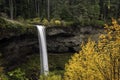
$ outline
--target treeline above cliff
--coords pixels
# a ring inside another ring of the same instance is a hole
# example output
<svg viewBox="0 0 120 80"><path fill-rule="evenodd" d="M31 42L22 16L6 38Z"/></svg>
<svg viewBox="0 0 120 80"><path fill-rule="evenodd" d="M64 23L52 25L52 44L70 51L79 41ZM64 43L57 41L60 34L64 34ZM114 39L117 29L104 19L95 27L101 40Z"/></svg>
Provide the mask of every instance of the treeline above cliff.
<svg viewBox="0 0 120 80"><path fill-rule="evenodd" d="M120 0L0 0L0 12L1 16L7 17L13 19L27 19L39 17L42 21L45 18L49 20L54 19L56 19L68 21L72 21L76 23L85 24L90 24L99 23L99 24L103 22L101 21L106 21L110 19L111 17L118 18L120 15Z"/></svg>

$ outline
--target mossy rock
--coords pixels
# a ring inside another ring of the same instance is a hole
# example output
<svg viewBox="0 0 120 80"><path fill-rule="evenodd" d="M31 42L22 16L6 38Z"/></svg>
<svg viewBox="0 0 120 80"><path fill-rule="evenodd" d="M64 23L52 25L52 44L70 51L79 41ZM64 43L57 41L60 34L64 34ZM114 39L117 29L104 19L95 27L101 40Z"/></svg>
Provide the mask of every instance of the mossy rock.
<svg viewBox="0 0 120 80"><path fill-rule="evenodd" d="M5 27L6 21L2 18L0 18L0 27Z"/></svg>
<svg viewBox="0 0 120 80"><path fill-rule="evenodd" d="M15 35L27 34L31 34L29 33L33 34L36 33L36 29L33 25L22 23L16 21L3 18L0 18L0 31L1 29L0 35L5 35L3 36L7 35L5 36L10 36L10 34Z"/></svg>

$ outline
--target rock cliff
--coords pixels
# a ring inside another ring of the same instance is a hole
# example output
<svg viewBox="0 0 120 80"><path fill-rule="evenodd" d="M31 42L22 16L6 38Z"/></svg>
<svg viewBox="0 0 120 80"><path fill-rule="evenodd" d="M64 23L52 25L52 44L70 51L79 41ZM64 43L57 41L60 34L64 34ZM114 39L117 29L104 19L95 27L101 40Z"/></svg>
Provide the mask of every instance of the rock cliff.
<svg viewBox="0 0 120 80"><path fill-rule="evenodd" d="M0 21L0 24L7 24L3 26L4 25L0 25L0 48L0 52L2 56L7 62L8 63L4 63L8 65L18 64L20 64L18 63L24 61L27 56L32 54L39 53L38 43L38 39L36 27L34 26L30 27L32 26L25 25L28 26L23 28L22 25L17 26L17 25L10 22L8 25L7 23L3 20L4 21ZM81 27L83 26L71 26L65 27L59 26L55 26L53 27L46 27L46 31L47 47L49 53L59 53L57 54L64 53L73 53L77 51L79 51L81 43L87 41L88 37L90 37L94 40L97 41L98 35L103 32L103 28L97 27L87 26ZM10 27L11 26L13 27Z"/></svg>

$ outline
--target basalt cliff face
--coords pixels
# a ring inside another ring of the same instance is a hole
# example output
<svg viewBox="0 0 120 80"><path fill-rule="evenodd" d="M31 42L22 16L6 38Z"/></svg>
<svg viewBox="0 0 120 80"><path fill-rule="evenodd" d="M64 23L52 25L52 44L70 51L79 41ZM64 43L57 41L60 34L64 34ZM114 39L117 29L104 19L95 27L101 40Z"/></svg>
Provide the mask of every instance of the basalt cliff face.
<svg viewBox="0 0 120 80"><path fill-rule="evenodd" d="M80 46L82 42L86 42L90 36L93 40L97 41L97 39L99 35L102 31L102 30L101 28L97 28L90 26L83 27L81 26L70 26L68 27L53 27L47 28L47 44L48 50L49 52L62 53L66 52L70 53L71 52L73 53L80 50Z"/></svg>
<svg viewBox="0 0 120 80"><path fill-rule="evenodd" d="M80 49L80 45L82 42L86 42L89 37L90 37L94 40L97 41L98 36L101 32L102 34L103 29L99 28L92 27L90 26L82 27L78 26L64 27L59 27L55 26L57 27L47 27L46 30L46 34L47 46L48 52L55 53L62 53L66 52L70 53L71 52L75 52L79 50ZM23 54L34 53L38 53L38 41L37 30L34 29L34 31L30 33L29 31L27 34L27 32L23 34L18 32L18 33L15 31L8 31L8 30L6 31L1 29L0 44L1 44L0 46L0 50L1 52L6 54L10 54L10 55L15 53L16 55L16 53Z"/></svg>
<svg viewBox="0 0 120 80"><path fill-rule="evenodd" d="M13 28L9 27L3 28L5 27L0 27L0 50L1 56L5 59L7 63L4 64L11 65L16 64L16 65L25 60L28 55L39 53L38 42L37 30L36 27L27 27L24 29L23 27L21 30L20 26L18 28L17 25L13 25L15 26L17 26ZM86 42L88 38L89 37L90 37L94 40L97 41L98 35L103 32L103 28L98 27L86 26L85 27L79 26L73 26L65 27L55 26L53 27L46 27L46 31L47 47L48 53L55 53L59 54L64 53L74 53L80 50L80 46L82 42ZM23 28L24 31L22 31ZM2 26L1 24L0 26ZM7 26L6 24L5 26Z"/></svg>

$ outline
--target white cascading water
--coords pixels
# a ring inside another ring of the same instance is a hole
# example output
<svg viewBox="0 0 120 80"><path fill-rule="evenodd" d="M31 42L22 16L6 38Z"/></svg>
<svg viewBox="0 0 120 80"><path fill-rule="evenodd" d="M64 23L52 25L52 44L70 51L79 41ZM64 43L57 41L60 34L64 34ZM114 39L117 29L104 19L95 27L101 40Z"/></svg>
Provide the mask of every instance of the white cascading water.
<svg viewBox="0 0 120 80"><path fill-rule="evenodd" d="M41 74L43 75L47 75L49 71L48 64L48 59L47 52L46 41L46 37L45 33L46 35L45 31L45 27L40 25L36 25L38 32L39 46L40 52L40 56L41 70Z"/></svg>

